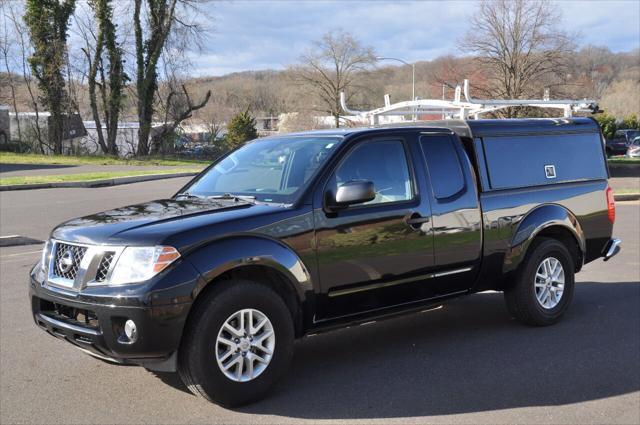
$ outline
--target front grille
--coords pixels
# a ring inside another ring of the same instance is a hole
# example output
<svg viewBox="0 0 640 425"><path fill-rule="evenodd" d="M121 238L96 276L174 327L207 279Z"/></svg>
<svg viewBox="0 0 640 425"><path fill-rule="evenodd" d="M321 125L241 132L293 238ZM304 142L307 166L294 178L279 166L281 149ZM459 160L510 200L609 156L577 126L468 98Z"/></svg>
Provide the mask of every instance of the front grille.
<svg viewBox="0 0 640 425"><path fill-rule="evenodd" d="M115 256L115 252L105 252L100 262L98 269L96 273L95 282L104 282L106 279L111 265Z"/></svg>
<svg viewBox="0 0 640 425"><path fill-rule="evenodd" d="M64 279L75 280L81 262L87 250L87 247L62 243L56 243L55 248L55 253L53 256L53 275Z"/></svg>

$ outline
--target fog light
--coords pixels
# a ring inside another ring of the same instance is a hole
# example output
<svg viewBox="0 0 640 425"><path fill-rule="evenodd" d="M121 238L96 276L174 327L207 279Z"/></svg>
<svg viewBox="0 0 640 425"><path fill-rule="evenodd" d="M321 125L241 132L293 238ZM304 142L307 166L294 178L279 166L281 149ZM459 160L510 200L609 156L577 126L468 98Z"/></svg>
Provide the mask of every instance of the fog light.
<svg viewBox="0 0 640 425"><path fill-rule="evenodd" d="M137 337L137 328L135 322L129 319L125 322L124 331L126 336L129 340L130 344L136 341Z"/></svg>

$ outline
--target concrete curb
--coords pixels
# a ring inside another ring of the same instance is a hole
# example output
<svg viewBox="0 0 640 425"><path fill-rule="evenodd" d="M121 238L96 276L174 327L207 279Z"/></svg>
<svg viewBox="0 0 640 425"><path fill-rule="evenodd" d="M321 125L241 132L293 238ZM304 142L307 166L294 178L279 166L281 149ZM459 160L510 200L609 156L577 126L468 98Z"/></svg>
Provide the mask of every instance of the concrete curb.
<svg viewBox="0 0 640 425"><path fill-rule="evenodd" d="M183 177L190 177L199 174L195 172L183 172L183 173L157 174L126 177L120 177L109 179L96 180L80 182L65 182L43 183L12 185L0 186L0 191L25 190L57 188L89 188L111 186L135 183L156 180Z"/></svg>
<svg viewBox="0 0 640 425"><path fill-rule="evenodd" d="M31 238L18 235L11 235L7 236L0 236L0 247L4 247L19 246L29 245L42 244L43 241Z"/></svg>
<svg viewBox="0 0 640 425"><path fill-rule="evenodd" d="M615 194L614 192L614 197L615 201L626 201L639 200L640 198L640 193L624 194Z"/></svg>

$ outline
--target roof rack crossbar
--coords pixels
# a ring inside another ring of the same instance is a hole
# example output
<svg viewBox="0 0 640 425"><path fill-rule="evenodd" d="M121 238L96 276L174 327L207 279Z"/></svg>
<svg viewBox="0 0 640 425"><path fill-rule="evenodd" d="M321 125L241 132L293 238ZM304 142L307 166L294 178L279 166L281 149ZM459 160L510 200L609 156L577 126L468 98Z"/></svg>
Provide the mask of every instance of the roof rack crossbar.
<svg viewBox="0 0 640 425"><path fill-rule="evenodd" d="M401 115L411 115L413 120L417 120L418 114L426 114L441 113L444 119L452 118L467 119L470 115L477 119L483 114L514 106L535 107L550 109L562 109L564 118L570 117L577 112L588 112L595 113L600 111L596 101L587 99L579 100L514 99L504 100L475 99L470 95L469 80L465 79L462 87L457 84L453 100L427 99L415 99L391 104L389 95L385 95L385 106L367 111L352 110L347 106L345 93L341 91L340 98L341 106L346 114L370 120L372 124L378 124L378 116ZM465 101L461 99L463 92Z"/></svg>

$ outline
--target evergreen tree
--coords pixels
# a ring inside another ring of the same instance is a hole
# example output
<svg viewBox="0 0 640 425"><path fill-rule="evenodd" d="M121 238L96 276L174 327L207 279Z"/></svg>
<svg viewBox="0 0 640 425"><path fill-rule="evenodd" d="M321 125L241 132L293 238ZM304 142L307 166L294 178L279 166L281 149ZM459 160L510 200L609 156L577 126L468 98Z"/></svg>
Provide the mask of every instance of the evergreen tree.
<svg viewBox="0 0 640 425"><path fill-rule="evenodd" d="M234 116L228 126L228 131L225 138L225 143L228 149L235 149L246 141L254 139L258 137L255 119L249 114L248 110L246 110Z"/></svg>

